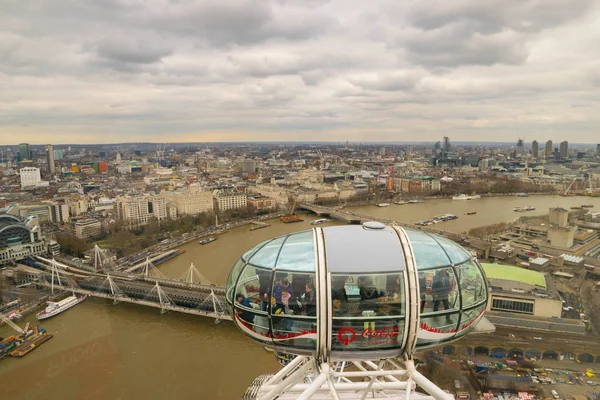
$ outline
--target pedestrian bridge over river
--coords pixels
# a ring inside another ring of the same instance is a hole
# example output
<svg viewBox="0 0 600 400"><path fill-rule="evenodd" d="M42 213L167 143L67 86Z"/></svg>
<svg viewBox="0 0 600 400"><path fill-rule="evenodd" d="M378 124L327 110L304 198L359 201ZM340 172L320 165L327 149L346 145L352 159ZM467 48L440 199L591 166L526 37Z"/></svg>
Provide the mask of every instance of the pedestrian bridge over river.
<svg viewBox="0 0 600 400"><path fill-rule="evenodd" d="M115 274L111 272L104 273L70 269L62 270L55 261L49 265L44 264L45 271L33 270L22 278L34 284L50 288L54 291L59 290L114 300L113 303L126 302L160 309L161 313L172 311L213 318L217 321L232 319L225 306L225 288L221 286L202 284L192 281L194 266L189 267L189 281L150 276L146 268L146 274L132 275Z"/></svg>

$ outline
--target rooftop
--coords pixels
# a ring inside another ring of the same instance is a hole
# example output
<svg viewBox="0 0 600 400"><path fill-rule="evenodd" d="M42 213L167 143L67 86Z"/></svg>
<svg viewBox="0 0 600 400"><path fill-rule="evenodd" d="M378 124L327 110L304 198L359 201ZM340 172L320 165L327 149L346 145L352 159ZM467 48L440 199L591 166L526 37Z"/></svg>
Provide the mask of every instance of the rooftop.
<svg viewBox="0 0 600 400"><path fill-rule="evenodd" d="M543 274L539 272L514 266L485 263L481 263L482 266L488 279L498 279L515 281L534 286L546 288L546 280Z"/></svg>

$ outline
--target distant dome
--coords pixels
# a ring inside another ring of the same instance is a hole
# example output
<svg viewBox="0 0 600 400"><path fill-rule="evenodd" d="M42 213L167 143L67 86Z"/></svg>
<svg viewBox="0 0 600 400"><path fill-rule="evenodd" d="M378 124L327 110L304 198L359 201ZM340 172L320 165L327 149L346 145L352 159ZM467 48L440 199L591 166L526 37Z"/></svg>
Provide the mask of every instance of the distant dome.
<svg viewBox="0 0 600 400"><path fill-rule="evenodd" d="M487 287L481 267L468 251L459 245L440 236L417 230L366 223L362 226L355 225L318 228L278 237L259 244L242 255L230 273L226 289L228 306L238 327L251 338L281 351L298 354L312 354L323 349L319 342L327 347L332 357L342 359L364 355L385 357L399 355L414 348L411 338L417 337L416 347L434 346L463 336L480 320L487 303Z"/></svg>

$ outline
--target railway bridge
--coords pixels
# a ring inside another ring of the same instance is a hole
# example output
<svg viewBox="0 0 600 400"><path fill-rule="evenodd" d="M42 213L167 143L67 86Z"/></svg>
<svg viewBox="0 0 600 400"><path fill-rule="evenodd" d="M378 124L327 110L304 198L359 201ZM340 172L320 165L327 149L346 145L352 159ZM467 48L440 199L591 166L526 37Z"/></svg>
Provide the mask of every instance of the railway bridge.
<svg viewBox="0 0 600 400"><path fill-rule="evenodd" d="M429 227L418 227L413 224L358 213L341 210L329 207L306 203L298 203L297 208L312 212L320 216L326 216L352 224L359 224L368 221L378 221L387 224L394 224L402 227L416 229L436 234L458 242L463 243L467 240L470 242L483 242L482 240L461 234L433 229Z"/></svg>

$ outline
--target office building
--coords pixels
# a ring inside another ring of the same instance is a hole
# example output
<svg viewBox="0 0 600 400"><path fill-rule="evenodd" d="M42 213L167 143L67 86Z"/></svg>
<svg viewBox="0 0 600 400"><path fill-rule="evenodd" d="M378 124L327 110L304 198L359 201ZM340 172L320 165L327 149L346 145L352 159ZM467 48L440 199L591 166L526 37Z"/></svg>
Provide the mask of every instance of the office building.
<svg viewBox="0 0 600 400"><path fill-rule="evenodd" d="M248 197L247 201L249 209L254 211L265 210L271 210L276 209L277 203L275 199L260 195L254 195Z"/></svg>
<svg viewBox="0 0 600 400"><path fill-rule="evenodd" d="M243 162L243 167L242 169L243 173L248 174L252 174L256 173L256 161L251 159L245 159Z"/></svg>
<svg viewBox="0 0 600 400"><path fill-rule="evenodd" d="M57 160L62 160L64 155L64 154L63 150L54 150L54 159Z"/></svg>
<svg viewBox="0 0 600 400"><path fill-rule="evenodd" d="M101 223L95 219L90 218L86 219L80 220L75 223L75 236L80 239L87 239L93 237L99 236L101 233Z"/></svg>
<svg viewBox="0 0 600 400"><path fill-rule="evenodd" d="M426 176L416 176L410 177L393 178L392 183L392 188L398 192L419 193L433 193L437 192L441 190L441 184L439 179L434 177Z"/></svg>
<svg viewBox="0 0 600 400"><path fill-rule="evenodd" d="M215 190L213 193L213 197L217 208L219 212L235 209L241 209L247 207L247 194L233 191L225 191Z"/></svg>
<svg viewBox="0 0 600 400"><path fill-rule="evenodd" d="M551 140L549 140L546 142L545 151L545 156L548 157L552 156L553 144Z"/></svg>
<svg viewBox="0 0 600 400"><path fill-rule="evenodd" d="M532 155L534 158L538 158L539 154L538 142L535 139L532 143Z"/></svg>
<svg viewBox="0 0 600 400"><path fill-rule="evenodd" d="M159 221L159 222L167 217L166 199L161 195L142 195L140 196L129 196L119 197L116 202L117 206L117 216L121 219L125 220L131 227L147 224L150 220L154 218Z"/></svg>
<svg viewBox="0 0 600 400"><path fill-rule="evenodd" d="M560 159L567 159L568 157L568 141L562 141L560 145Z"/></svg>
<svg viewBox="0 0 600 400"><path fill-rule="evenodd" d="M518 139L517 145L516 148L516 153L517 155L521 155L525 154L524 142L523 139Z"/></svg>
<svg viewBox="0 0 600 400"><path fill-rule="evenodd" d="M64 223L70 221L70 213L68 204L62 203L50 202L50 218L52 222L57 223Z"/></svg>
<svg viewBox="0 0 600 400"><path fill-rule="evenodd" d="M446 153L449 153L451 150L451 145L449 137L444 137L443 140L442 151Z"/></svg>
<svg viewBox="0 0 600 400"><path fill-rule="evenodd" d="M596 151L596 157L600 157L600 144L597 144Z"/></svg>
<svg viewBox="0 0 600 400"><path fill-rule="evenodd" d="M19 216L23 218L32 217L36 217L39 222L50 222L51 220L50 205L47 203L36 203L24 204L22 203L18 205L18 212Z"/></svg>
<svg viewBox="0 0 600 400"><path fill-rule="evenodd" d="M213 211L214 205L212 193L208 191L204 191L198 186L191 186L184 190L169 192L165 192L163 195L167 201L167 202L171 204L176 208L178 216L187 215L199 215L199 214Z"/></svg>
<svg viewBox="0 0 600 400"><path fill-rule="evenodd" d="M40 169L35 167L25 167L20 169L21 188L25 188L36 187L41 181Z"/></svg>
<svg viewBox="0 0 600 400"><path fill-rule="evenodd" d="M29 145L28 143L22 143L20 144L19 145L19 151L20 159L21 161L25 160L29 160L31 159L31 155Z"/></svg>
<svg viewBox="0 0 600 400"><path fill-rule="evenodd" d="M47 174L54 174L55 172L55 163L53 146L50 144L45 145L46 151Z"/></svg>

